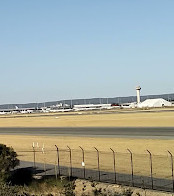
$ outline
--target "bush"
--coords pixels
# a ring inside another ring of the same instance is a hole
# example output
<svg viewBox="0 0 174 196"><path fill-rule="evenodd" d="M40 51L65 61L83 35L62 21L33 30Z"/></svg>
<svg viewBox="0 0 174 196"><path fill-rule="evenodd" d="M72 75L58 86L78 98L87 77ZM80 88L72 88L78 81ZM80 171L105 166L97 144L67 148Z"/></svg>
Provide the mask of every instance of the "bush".
<svg viewBox="0 0 174 196"><path fill-rule="evenodd" d="M17 158L17 154L13 149L12 147L7 147L6 145L0 144L0 181L3 182L7 181L8 177L9 179L10 174L10 170L15 168L18 164L19 166L19 160Z"/></svg>

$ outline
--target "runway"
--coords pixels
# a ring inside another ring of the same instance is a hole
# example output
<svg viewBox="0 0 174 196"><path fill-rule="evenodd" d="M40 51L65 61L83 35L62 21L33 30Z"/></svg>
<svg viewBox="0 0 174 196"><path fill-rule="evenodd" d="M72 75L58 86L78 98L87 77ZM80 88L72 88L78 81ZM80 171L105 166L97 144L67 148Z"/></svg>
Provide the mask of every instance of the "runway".
<svg viewBox="0 0 174 196"><path fill-rule="evenodd" d="M63 127L64 128L57 127L59 128L47 127L49 128L41 127L34 127L28 128L24 127L20 128L9 128L5 127L7 128L0 128L0 135L33 135L54 136L59 136L88 137L100 137L111 138L109 137L116 138L133 138L160 139L174 139L174 127L152 127L136 128L138 127L133 128L125 127L126 128L112 127L101 127L103 128L97 127L85 127L69 128Z"/></svg>

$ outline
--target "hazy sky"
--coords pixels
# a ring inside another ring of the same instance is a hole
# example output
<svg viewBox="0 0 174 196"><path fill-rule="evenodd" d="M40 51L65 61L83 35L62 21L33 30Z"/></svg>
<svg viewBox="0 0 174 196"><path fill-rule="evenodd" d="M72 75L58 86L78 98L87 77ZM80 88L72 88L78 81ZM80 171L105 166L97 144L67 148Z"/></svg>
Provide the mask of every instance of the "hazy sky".
<svg viewBox="0 0 174 196"><path fill-rule="evenodd" d="M80 98L103 97L111 97L135 95L135 86L141 85L143 95L165 93L174 93L174 0L83 0L0 0L0 91L0 104L9 103L18 103L48 101L63 99Z"/></svg>

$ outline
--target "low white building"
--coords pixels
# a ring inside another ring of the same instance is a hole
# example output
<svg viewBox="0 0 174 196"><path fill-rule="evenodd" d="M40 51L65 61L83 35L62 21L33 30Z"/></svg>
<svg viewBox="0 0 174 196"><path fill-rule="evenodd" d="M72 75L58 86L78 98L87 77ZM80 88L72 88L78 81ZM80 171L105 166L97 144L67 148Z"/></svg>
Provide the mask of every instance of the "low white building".
<svg viewBox="0 0 174 196"><path fill-rule="evenodd" d="M172 103L169 102L164 99L160 98L156 98L158 99L148 99L143 102L142 102L139 104L138 105L139 108L145 108L160 107L168 107L172 106Z"/></svg>
<svg viewBox="0 0 174 196"><path fill-rule="evenodd" d="M85 104L81 105L74 105L73 109L76 111L90 110L103 109L111 109L111 104Z"/></svg>

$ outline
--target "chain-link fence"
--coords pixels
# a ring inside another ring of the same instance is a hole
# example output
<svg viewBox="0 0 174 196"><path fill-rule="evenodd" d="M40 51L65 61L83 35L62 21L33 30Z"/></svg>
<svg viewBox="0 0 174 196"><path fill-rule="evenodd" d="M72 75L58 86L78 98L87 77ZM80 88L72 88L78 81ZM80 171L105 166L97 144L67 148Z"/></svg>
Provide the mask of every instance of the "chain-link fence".
<svg viewBox="0 0 174 196"><path fill-rule="evenodd" d="M48 175L76 177L86 179L104 182L121 184L145 188L155 189L174 192L173 159L173 154L169 151L164 155L154 155L149 151L147 149L147 154L135 154L129 149L127 149L127 153L123 153L117 152L112 149L106 152L100 150L96 148L92 151L85 150L81 147L78 149L71 149L68 145L66 149L62 149L55 145L55 148L51 149L47 149L34 147L29 151L17 151L21 163L19 167L29 167L34 168L37 175Z"/></svg>

